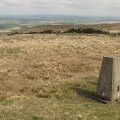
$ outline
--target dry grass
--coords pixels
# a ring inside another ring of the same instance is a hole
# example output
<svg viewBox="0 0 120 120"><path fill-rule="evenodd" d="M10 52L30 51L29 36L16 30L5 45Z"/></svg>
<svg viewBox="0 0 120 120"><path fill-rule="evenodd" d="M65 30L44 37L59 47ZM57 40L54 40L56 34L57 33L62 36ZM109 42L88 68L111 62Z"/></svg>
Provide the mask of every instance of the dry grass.
<svg viewBox="0 0 120 120"><path fill-rule="evenodd" d="M26 35L15 35L11 36L1 35L0 40L0 120L64 120L114 120L112 119L118 120L120 119L119 115L120 109L118 108L120 105L103 105L97 102L89 97L95 92L98 75L99 73L102 56L112 55L120 57L120 37L114 37L102 35L80 35L76 34L54 35Z"/></svg>

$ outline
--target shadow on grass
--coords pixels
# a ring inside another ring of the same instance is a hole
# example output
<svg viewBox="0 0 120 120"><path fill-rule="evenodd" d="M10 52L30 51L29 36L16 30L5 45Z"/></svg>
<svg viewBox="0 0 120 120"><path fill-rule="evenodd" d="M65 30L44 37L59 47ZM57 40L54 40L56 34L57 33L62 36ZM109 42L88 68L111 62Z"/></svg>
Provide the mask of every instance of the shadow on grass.
<svg viewBox="0 0 120 120"><path fill-rule="evenodd" d="M77 95L85 98L92 99L96 96L96 83L92 82L89 82L89 83L83 86L79 85L75 85L70 88L77 93Z"/></svg>
<svg viewBox="0 0 120 120"><path fill-rule="evenodd" d="M74 89L80 97L81 96L88 98L92 98L92 100L94 96L95 98L95 92L87 90L83 88L74 88Z"/></svg>
<svg viewBox="0 0 120 120"><path fill-rule="evenodd" d="M98 84L92 81L90 81L87 83L94 85L98 86L96 85Z"/></svg>

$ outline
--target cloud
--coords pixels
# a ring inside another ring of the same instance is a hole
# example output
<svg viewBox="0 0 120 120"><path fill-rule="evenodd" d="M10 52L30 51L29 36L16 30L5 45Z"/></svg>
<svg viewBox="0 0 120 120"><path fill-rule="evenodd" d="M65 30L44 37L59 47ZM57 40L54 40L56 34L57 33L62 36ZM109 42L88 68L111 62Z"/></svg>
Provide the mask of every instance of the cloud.
<svg viewBox="0 0 120 120"><path fill-rule="evenodd" d="M23 4L19 1L21 0L1 0L0 3L6 6L22 6Z"/></svg>
<svg viewBox="0 0 120 120"><path fill-rule="evenodd" d="M59 11L60 14L60 10L62 14L69 12L74 13L74 12L78 14L84 12L86 14L95 14L91 12L96 12L96 14L108 14L112 13L110 14L116 13L114 14L118 14L120 13L116 12L120 10L120 0L2 0L0 1L0 5L4 6L5 8L10 10L10 8L14 9L15 7L16 11L21 8L22 9L29 9L31 11L39 10L44 12L44 11L49 13L50 11L55 13ZM2 10L3 6L1 9L0 10Z"/></svg>
<svg viewBox="0 0 120 120"><path fill-rule="evenodd" d="M65 8L71 9L69 8L80 9L91 9L96 8L100 9L101 8L113 8L111 7L115 8L117 5L117 8L120 7L120 1L118 0L59 0L61 1L53 0L1 0L0 3L6 6L18 6L23 7L21 6L31 7L36 8L34 7L51 8L61 8L61 6Z"/></svg>

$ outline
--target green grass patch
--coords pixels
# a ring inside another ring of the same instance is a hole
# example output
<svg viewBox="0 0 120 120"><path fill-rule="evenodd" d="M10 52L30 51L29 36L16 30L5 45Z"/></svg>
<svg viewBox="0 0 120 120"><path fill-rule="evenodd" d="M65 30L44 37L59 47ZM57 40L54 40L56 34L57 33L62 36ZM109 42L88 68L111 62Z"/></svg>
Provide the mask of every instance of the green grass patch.
<svg viewBox="0 0 120 120"><path fill-rule="evenodd" d="M34 116L33 115L32 120L43 120L43 118L42 117Z"/></svg>
<svg viewBox="0 0 120 120"><path fill-rule="evenodd" d="M92 95L96 92L97 78L93 76L88 76L90 77L86 77L82 78L82 81L77 81L74 83L70 82L68 83L64 83L57 86L45 86L39 89L33 90L32 89L33 94L25 98L27 99L22 99L22 101L17 99L16 101L17 105L17 109L18 108L21 106L24 106L20 109L14 110L14 112L9 110L11 109L6 110L4 114L9 114L7 115L11 118L19 119L20 117L25 119L24 120L30 119L28 120L114 120L119 120L120 118L119 114L120 110L120 104L103 104L91 98ZM47 93L48 97L44 97ZM34 95L39 95L40 96L36 96Z"/></svg>
<svg viewBox="0 0 120 120"><path fill-rule="evenodd" d="M3 57L16 56L20 55L18 54L21 53L23 52L20 47L0 47L0 56Z"/></svg>
<svg viewBox="0 0 120 120"><path fill-rule="evenodd" d="M6 106L13 101L9 100L5 100L1 99L0 101L0 105L5 106Z"/></svg>

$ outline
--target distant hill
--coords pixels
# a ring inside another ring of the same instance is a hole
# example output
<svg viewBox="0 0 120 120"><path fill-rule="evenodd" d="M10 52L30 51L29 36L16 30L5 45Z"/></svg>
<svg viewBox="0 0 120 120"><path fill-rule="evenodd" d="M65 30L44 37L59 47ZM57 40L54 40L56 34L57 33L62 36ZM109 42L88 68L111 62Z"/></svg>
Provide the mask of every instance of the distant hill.
<svg viewBox="0 0 120 120"><path fill-rule="evenodd" d="M45 34L58 33L87 33L89 34L94 33L98 34L98 33L102 34L113 33L119 33L120 29L120 25L119 23L116 23L112 24L101 24L85 25L76 25L72 24L60 25L42 25L30 27L23 28L19 30L13 30L13 31L8 33L9 35L16 34L43 34L47 33Z"/></svg>

